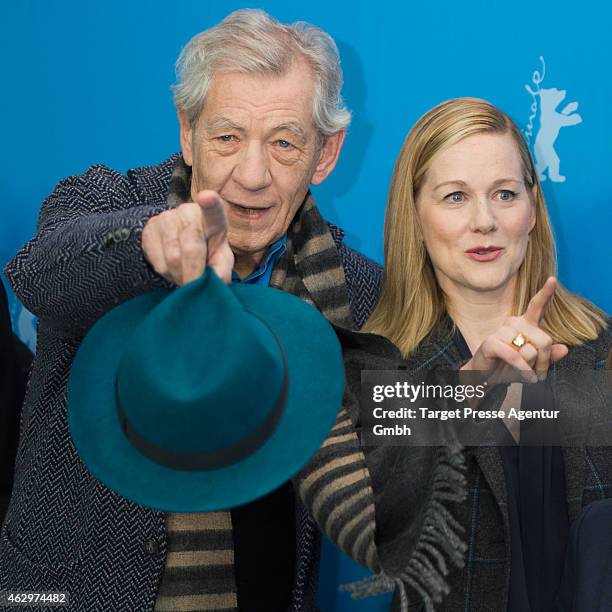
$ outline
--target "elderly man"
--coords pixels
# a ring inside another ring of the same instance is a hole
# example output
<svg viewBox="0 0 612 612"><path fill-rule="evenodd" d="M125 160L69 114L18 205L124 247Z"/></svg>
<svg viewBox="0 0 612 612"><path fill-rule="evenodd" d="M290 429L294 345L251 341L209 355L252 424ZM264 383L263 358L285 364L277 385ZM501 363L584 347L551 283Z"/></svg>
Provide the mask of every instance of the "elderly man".
<svg viewBox="0 0 612 612"><path fill-rule="evenodd" d="M350 117L340 98L342 79L336 45L326 33L307 24L281 25L259 10L236 11L217 26L196 36L184 49L178 61L178 79L174 89L182 151L160 165L132 170L125 176L103 166L93 166L84 175L64 179L42 205L37 235L17 255L5 270L20 300L40 318L38 349L25 408L14 491L0 541L0 590L69 592L69 609L82 611L201 610L314 610L318 541L316 530L288 484L252 504L222 512L199 514L166 514L130 503L98 483L81 464L69 436L66 414L66 381L73 356L85 332L101 315L125 300L156 287L181 285L198 277L208 263L230 281L274 286L311 302L334 324L358 327L366 320L378 296L381 268L342 243L343 231L323 221L308 188L324 181L335 168Z"/></svg>

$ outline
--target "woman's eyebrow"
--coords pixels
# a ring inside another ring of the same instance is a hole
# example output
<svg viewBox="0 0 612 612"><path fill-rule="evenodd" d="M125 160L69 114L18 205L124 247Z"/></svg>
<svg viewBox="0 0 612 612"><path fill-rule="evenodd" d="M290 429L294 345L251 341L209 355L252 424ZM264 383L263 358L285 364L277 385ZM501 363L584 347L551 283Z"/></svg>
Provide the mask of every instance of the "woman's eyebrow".
<svg viewBox="0 0 612 612"><path fill-rule="evenodd" d="M507 177L505 178L496 179L491 185L492 188L496 187L502 184L513 183L521 183L520 179ZM467 183L461 180L452 180L448 181L444 181L433 188L436 190L444 186L455 185L466 187Z"/></svg>
<svg viewBox="0 0 612 612"><path fill-rule="evenodd" d="M445 181L439 184L435 187L433 188L436 190L444 186L453 185L457 185L465 187L468 184L464 181L460 180L448 180L450 181Z"/></svg>
<svg viewBox="0 0 612 612"><path fill-rule="evenodd" d="M494 187L498 186L502 184L511 183L520 183L522 182L518 179L514 178L501 178L496 180L492 183L492 187Z"/></svg>

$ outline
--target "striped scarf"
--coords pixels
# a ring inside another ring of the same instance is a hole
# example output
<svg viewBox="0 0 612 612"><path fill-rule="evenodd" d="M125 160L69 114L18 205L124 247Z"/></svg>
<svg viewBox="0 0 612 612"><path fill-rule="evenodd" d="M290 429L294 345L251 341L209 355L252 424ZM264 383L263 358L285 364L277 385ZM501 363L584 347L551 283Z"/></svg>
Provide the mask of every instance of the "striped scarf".
<svg viewBox="0 0 612 612"><path fill-rule="evenodd" d="M336 329L342 345L346 376L344 401L335 425L316 455L297 477L297 485L302 499L323 532L342 550L354 560L377 574L360 582L341 586L357 599L395 590L396 599L392 609L407 612L412 604L421 599L423 612L434 612L435 607L450 590L448 576L452 568L462 568L467 547L463 541L464 529L455 516L456 504L466 500L465 460L460 446L455 442L452 428L431 421L422 425L436 431L443 430L448 446L401 446L391 439L369 447L361 444L358 433L364 420L360 414L361 374L363 370L402 370L418 379L423 376L433 374L437 368L449 368L446 359L452 350L448 337L448 328L442 325L405 361L398 349L383 336Z"/></svg>
<svg viewBox="0 0 612 612"><path fill-rule="evenodd" d="M234 572L234 553L232 533L232 517L229 511L186 514L167 514L166 522L168 553L155 608L157 612L186 610L223 611L237 610L237 590ZM286 251L273 270L270 285L299 297L318 308L327 319L337 325L348 328L353 326L343 267L333 238L326 223L320 215L312 195L308 193L287 232ZM191 169L180 156L172 174L167 200L171 207L191 200ZM295 574L301 574L299 563Z"/></svg>

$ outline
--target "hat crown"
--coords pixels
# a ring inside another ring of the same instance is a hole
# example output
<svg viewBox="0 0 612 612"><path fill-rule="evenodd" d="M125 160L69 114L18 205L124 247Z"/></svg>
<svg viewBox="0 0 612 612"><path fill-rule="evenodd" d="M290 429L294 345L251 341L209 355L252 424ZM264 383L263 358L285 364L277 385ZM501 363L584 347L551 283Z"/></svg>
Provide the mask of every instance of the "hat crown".
<svg viewBox="0 0 612 612"><path fill-rule="evenodd" d="M237 297L210 269L202 277L170 295L153 309L135 331L120 361L117 376L117 401L130 427L141 437L151 444L174 453L210 453L238 444L265 423L276 409L285 381L285 367L283 353L273 332L261 319L245 310Z"/></svg>

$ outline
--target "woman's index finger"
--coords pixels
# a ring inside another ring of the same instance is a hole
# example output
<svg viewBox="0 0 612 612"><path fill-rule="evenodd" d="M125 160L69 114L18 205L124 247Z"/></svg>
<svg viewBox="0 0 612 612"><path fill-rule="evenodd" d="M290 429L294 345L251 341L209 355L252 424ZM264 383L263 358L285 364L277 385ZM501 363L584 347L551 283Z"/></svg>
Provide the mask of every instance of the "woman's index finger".
<svg viewBox="0 0 612 612"><path fill-rule="evenodd" d="M555 292L557 283L555 277L549 277L543 286L531 299L523 316L532 324L539 326L551 299Z"/></svg>

